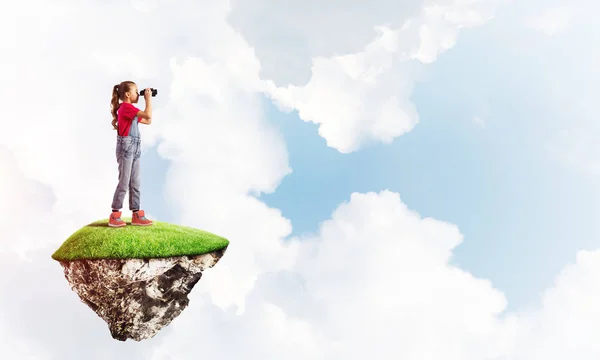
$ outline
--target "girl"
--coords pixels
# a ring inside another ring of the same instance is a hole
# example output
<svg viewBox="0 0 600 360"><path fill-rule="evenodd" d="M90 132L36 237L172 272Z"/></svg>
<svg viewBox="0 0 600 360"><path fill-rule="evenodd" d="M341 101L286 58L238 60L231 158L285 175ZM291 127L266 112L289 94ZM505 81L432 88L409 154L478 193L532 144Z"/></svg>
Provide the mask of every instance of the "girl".
<svg viewBox="0 0 600 360"><path fill-rule="evenodd" d="M121 210L126 192L129 190L129 206L132 213L131 225L152 225L152 221L148 220L144 215L144 211L140 209L140 170L141 140L138 123L151 124L152 109L151 104L151 89L145 89L144 96L146 106L144 111L140 111L134 104L138 103L139 95L136 84L131 81L124 81L113 87L111 103L112 125L117 132L116 156L118 164L119 180L114 195L112 205L112 212L110 216L108 226L113 227L122 227L127 225L121 218Z"/></svg>

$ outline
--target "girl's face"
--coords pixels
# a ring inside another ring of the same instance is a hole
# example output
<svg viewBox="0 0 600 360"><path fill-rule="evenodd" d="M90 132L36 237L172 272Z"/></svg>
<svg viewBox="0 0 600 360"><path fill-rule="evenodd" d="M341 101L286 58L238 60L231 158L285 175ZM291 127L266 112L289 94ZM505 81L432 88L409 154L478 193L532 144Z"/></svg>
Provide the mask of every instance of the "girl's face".
<svg viewBox="0 0 600 360"><path fill-rule="evenodd" d="M129 91L125 94L127 100L128 99L129 99L131 103L138 103L139 99L139 93L136 85L132 85Z"/></svg>

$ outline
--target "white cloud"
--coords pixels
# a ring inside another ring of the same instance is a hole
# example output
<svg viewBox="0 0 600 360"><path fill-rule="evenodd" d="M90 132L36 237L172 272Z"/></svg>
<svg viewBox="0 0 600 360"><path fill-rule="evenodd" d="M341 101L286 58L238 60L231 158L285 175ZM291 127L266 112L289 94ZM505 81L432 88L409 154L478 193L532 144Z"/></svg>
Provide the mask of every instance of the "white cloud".
<svg viewBox="0 0 600 360"><path fill-rule="evenodd" d="M431 63L435 61L439 55L453 47L456 43L460 29L479 26L490 20L497 5L502 1L494 0L478 0L473 1L457 1L431 2L425 6L421 15L418 18L409 20L418 25L419 33L419 42L417 52L414 47L407 50L411 53L411 57L419 60L425 63Z"/></svg>
<svg viewBox="0 0 600 360"><path fill-rule="evenodd" d="M378 34L376 38L364 47L363 51L326 58L319 56L312 59L312 75L307 84L299 86L295 85L277 86L275 81L265 80L265 91L284 111L297 110L301 119L319 124L319 134L326 139L328 145L344 153L353 152L370 143L377 142L389 144L397 137L412 130L420 120L414 105L410 99L420 66L414 60L427 64L434 62L439 55L455 45L460 29L482 25L491 18L497 1L481 1L465 2L457 1L442 3L429 3L423 8L422 13L393 28L389 26L376 27ZM266 26L261 22L258 26Z"/></svg>
<svg viewBox="0 0 600 360"><path fill-rule="evenodd" d="M327 144L345 153L357 150L365 141L378 140L388 143L398 136L413 129L419 119L414 105L408 100L412 87L411 80L415 75L407 68L389 72L395 60L394 55L400 34L385 28L381 28L379 37L361 53L352 55L338 56L331 59L314 59L313 76L307 85L300 87L290 85L286 88L277 88L271 80L266 82L266 90L282 110L298 109L300 118L320 124L319 134L327 140Z"/></svg>
<svg viewBox="0 0 600 360"><path fill-rule="evenodd" d="M548 36L553 36L563 32L568 28L573 16L571 7L564 5L566 6L555 6L544 9L543 12L536 16L527 19L526 24L531 28Z"/></svg>
<svg viewBox="0 0 600 360"><path fill-rule="evenodd" d="M429 218L423 218L403 204L396 193L384 191L380 193L353 194L349 203L340 205L329 220L322 225L318 236L308 240L307 246L295 269L305 278L305 287L316 303L324 303L322 313L312 317L310 321L319 325L319 331L328 339L327 343L339 341L344 345L339 350L327 349L331 356L324 357L362 358L375 349L381 349L378 353L383 358L412 358L479 359L494 355L506 346L506 337L510 332L510 321L506 324L496 316L505 308L506 300L488 281L474 278L471 274L448 264L453 249L462 242L462 236L455 226Z"/></svg>
<svg viewBox="0 0 600 360"><path fill-rule="evenodd" d="M597 304L600 297L600 286L597 280L600 276L600 250L590 251L583 250L577 253L576 262L565 267L557 277L554 286L544 292L540 309L524 311L520 314L519 335L513 351L508 358L518 360L549 360L570 358L581 360L591 360L600 358L600 345L594 335L600 331L600 315Z"/></svg>

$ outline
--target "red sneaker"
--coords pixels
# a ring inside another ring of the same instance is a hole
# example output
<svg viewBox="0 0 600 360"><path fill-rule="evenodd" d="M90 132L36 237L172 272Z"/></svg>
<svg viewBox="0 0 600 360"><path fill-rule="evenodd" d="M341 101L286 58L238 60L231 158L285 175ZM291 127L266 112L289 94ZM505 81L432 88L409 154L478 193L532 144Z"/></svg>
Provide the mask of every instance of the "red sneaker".
<svg viewBox="0 0 600 360"><path fill-rule="evenodd" d="M120 219L122 212L112 212L109 219L108 226L111 227L121 227L126 226L126 223Z"/></svg>
<svg viewBox="0 0 600 360"><path fill-rule="evenodd" d="M147 219L145 216L144 210L140 210L136 212L133 212L132 217L131 225L144 226L152 225L152 221Z"/></svg>

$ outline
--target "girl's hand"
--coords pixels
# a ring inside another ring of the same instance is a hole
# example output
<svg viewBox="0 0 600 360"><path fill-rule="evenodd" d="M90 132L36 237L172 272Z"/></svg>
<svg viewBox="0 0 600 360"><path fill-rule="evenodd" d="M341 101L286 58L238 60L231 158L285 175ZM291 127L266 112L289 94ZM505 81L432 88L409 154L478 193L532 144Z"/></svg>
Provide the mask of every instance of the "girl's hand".
<svg viewBox="0 0 600 360"><path fill-rule="evenodd" d="M147 88L146 88L144 92L144 96L146 101L150 100L152 93L151 89Z"/></svg>

